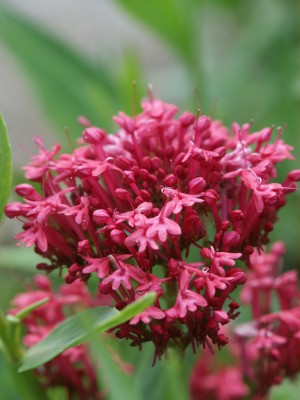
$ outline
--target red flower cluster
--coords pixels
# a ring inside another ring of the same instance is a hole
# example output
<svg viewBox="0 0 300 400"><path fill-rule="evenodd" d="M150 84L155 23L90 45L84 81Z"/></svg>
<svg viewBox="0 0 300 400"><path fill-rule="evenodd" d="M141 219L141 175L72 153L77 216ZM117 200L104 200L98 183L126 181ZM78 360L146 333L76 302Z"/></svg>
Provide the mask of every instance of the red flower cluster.
<svg viewBox="0 0 300 400"><path fill-rule="evenodd" d="M48 277L37 274L34 278L35 288L17 296L12 303L14 307L9 313L15 314L30 305L40 300L47 298L50 300L44 305L39 307L30 313L23 321L26 328L26 333L23 340L26 347L30 347L42 340L56 325L63 321L70 312L75 309L91 307L93 304L91 297L84 283L79 281L74 282L72 285L63 285L56 294L53 291ZM91 361L89 353L87 349L84 345L79 345L65 351L55 358L35 370L40 378L41 383L47 387L62 386L67 389L68 394L68 398L79 397L83 399L88 399L92 398L98 400L103 398L98 388L96 371Z"/></svg>
<svg viewBox="0 0 300 400"><path fill-rule="evenodd" d="M23 230L16 238L27 246L35 245L36 252L49 260L50 264L40 263L37 268L48 272L57 269L67 268L66 282L72 284L78 280L87 281L92 273L98 275L100 293L111 297L111 305L121 309L149 291L156 291L157 297L154 305L127 323L116 328L116 336L132 340L133 345L139 346L146 341L153 341L156 349L154 360L165 352L170 341L183 348L189 344L193 345L214 343L222 347L228 339L219 331L220 327L236 317L239 305L232 300L227 307L225 302L237 285L244 284L246 277L241 269L235 267L236 259L243 259L247 264L254 247L265 244L277 218L277 211L284 205L286 194L296 189L295 180L299 180L299 171L291 172L283 183L269 183L276 176L275 165L291 156L291 148L281 140L281 130L271 144L272 127L249 134L250 124L241 125L233 124L231 133L219 121L185 112L176 120L177 107L151 98L142 102L142 113L132 118L121 112L114 120L120 128L115 136L93 126L86 126L79 146L70 154L59 154L60 145L47 150L40 139L35 139L40 151L25 168L26 178L40 185L40 192L28 183L16 186L16 193L24 198L24 202L15 202L6 207L6 216L24 221ZM190 253L198 258L200 262L191 262Z"/></svg>
<svg viewBox="0 0 300 400"><path fill-rule="evenodd" d="M197 362L193 369L190 381L190 394L192 400L201 400L205 399L214 400L242 400L247 399L247 395L249 394L249 389L245 382L242 370L236 366L221 365L215 366L215 357L208 349L201 351L201 357Z"/></svg>
<svg viewBox="0 0 300 400"><path fill-rule="evenodd" d="M239 348L239 353L245 355L241 365L245 377L251 382L257 393L257 398L264 398L272 386L280 383L284 378L295 376L300 370L300 297L298 276L296 270L292 270L282 273L284 248L283 243L279 242L273 245L270 254L260 254L256 252L251 256L252 268L246 285L242 293L242 300L251 306L253 320L236 328L235 335Z"/></svg>
<svg viewBox="0 0 300 400"><path fill-rule="evenodd" d="M251 266L247 281L242 291L241 299L244 303L248 304L252 311L252 318L250 322L238 325L234 328L229 348L236 365L226 366L213 364L212 355L207 353L202 354L193 371L191 379L190 388L193 400L208 398L215 400L243 400L248 392L253 399L260 400L265 399L272 387L281 383L283 379L295 376L300 370L300 293L297 272L293 270L282 273L284 247L282 242L276 242L269 253L260 253L256 251L250 256ZM225 380L230 377L230 382ZM245 386L246 381L249 387Z"/></svg>

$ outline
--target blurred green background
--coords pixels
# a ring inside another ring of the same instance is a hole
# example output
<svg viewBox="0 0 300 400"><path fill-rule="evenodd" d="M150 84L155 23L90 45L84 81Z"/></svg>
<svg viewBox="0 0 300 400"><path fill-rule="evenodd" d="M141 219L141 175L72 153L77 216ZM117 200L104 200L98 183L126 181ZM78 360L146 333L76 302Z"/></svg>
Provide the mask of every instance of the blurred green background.
<svg viewBox="0 0 300 400"><path fill-rule="evenodd" d="M11 138L16 181L21 181L20 166L28 159L32 150L31 137L38 135L46 136L46 143L63 142L65 150L69 149L65 131L66 126L73 141L80 135L81 129L76 120L79 115L85 115L94 124L113 131L112 116L120 110L132 113L133 103L146 95L149 82L153 85L154 92L164 100L178 104L182 110L187 109L196 112L200 106L202 113L213 114L229 125L234 121L241 123L254 120L254 130L270 125L286 127L282 138L295 147L294 154L296 161L286 162L278 171L281 180L290 168L300 168L300 1L296 0L117 0L88 1L84 4L78 0L45 1L31 0L23 3L19 0L1 0L0 6L0 110L6 119ZM12 239L17 230L11 222L2 221L0 265L1 269L0 292L1 308L7 309L14 292L24 290L24 283L32 276L35 258L30 250L15 249ZM280 213L280 219L272 236L273 240L284 239L287 247L286 268L300 268L299 240L300 236L300 195L297 191L288 200L288 205ZM136 97L132 84L136 80Z"/></svg>

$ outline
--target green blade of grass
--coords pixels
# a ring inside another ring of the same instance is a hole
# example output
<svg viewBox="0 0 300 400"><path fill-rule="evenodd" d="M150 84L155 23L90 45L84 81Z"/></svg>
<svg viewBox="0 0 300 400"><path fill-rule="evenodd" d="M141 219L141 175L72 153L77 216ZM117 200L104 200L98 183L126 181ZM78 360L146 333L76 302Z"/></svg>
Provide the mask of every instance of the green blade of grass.
<svg viewBox="0 0 300 400"><path fill-rule="evenodd" d="M150 0L137 1L135 0L115 0L118 4L137 19L152 29L153 32L158 35L171 45L176 52L182 56L184 61L191 63L195 63L197 58L196 55L196 48L197 38L195 34L195 24L193 24L193 17L195 17L195 12L198 7L198 3L194 1L190 2L183 0Z"/></svg>
<svg viewBox="0 0 300 400"><path fill-rule="evenodd" d="M7 9L1 3L0 8L0 39L11 51L25 71L38 95L42 106L47 115L63 135L65 127L69 127L70 137L77 138L82 129L77 123L77 116L84 115L94 124L100 124L105 127L111 126L111 114L115 112L117 93L111 74L102 66L96 66L58 39L48 33L42 28L13 11Z"/></svg>
<svg viewBox="0 0 300 400"><path fill-rule="evenodd" d="M21 372L35 368L49 361L67 349L80 344L86 341L94 335L103 332L127 321L144 310L153 303L155 297L155 293L150 293L129 305L121 311L108 307L97 307L85 310L67 319L53 329L46 338L28 350L23 359L19 372Z"/></svg>
<svg viewBox="0 0 300 400"><path fill-rule="evenodd" d="M0 191L0 220L3 214L3 209L7 202L10 192L12 180L12 169L11 150L5 122L0 113Z"/></svg>

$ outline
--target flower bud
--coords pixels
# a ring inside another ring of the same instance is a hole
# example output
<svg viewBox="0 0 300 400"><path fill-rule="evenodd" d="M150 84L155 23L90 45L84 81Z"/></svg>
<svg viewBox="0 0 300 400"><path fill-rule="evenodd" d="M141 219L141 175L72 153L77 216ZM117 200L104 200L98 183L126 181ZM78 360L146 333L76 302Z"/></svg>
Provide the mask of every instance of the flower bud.
<svg viewBox="0 0 300 400"><path fill-rule="evenodd" d="M177 178L172 174L170 174L166 176L163 181L163 184L168 187L176 187L177 183Z"/></svg>
<svg viewBox="0 0 300 400"><path fill-rule="evenodd" d="M108 223L110 217L107 211L103 209L99 209L99 210L94 211L93 216L93 221L97 223L98 224Z"/></svg>
<svg viewBox="0 0 300 400"><path fill-rule="evenodd" d="M229 318L227 314L224 310L215 310L213 313L214 319L218 322L222 324L225 324L229 322Z"/></svg>
<svg viewBox="0 0 300 400"><path fill-rule="evenodd" d="M195 178L190 181L188 186L189 188L189 194L193 194L193 195L201 193L205 189L206 185L206 181L201 177L197 177L199 178Z"/></svg>
<svg viewBox="0 0 300 400"><path fill-rule="evenodd" d="M23 183L25 184L20 184L15 187L15 191L18 195L26 198L30 200L35 200L40 198L41 197L36 191L32 185Z"/></svg>
<svg viewBox="0 0 300 400"><path fill-rule="evenodd" d="M194 126L195 133L198 133L203 132L209 128L211 124L210 119L207 117L203 115L195 121Z"/></svg>
<svg viewBox="0 0 300 400"><path fill-rule="evenodd" d="M179 120L181 124L183 127L187 127L192 124L195 120L195 115L191 113L186 111L180 116Z"/></svg>
<svg viewBox="0 0 300 400"><path fill-rule="evenodd" d="M92 127L84 130L82 135L83 139L86 143L95 144L101 143L101 142L105 136L105 131L99 128L93 127Z"/></svg>
<svg viewBox="0 0 300 400"><path fill-rule="evenodd" d="M122 200L126 200L131 197L130 192L129 194L128 190L121 188L119 188L115 190L115 195L117 199Z"/></svg>

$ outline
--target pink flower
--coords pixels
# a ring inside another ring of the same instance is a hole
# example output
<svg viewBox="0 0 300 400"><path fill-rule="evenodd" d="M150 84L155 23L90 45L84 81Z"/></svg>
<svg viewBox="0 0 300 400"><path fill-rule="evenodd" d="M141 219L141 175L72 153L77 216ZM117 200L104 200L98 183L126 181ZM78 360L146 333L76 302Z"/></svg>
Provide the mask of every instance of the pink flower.
<svg viewBox="0 0 300 400"><path fill-rule="evenodd" d="M115 254L117 255L111 255L107 257L97 258L84 257L84 258L89 264L85 267L83 268L82 272L86 274L96 271L99 278L103 278L107 276L109 274L111 267L110 269L110 264L113 260L114 263L124 261L130 258L132 256L129 254L125 254L121 255Z"/></svg>
<svg viewBox="0 0 300 400"><path fill-rule="evenodd" d="M35 244L39 247L40 250L44 252L47 251L48 245L47 236L45 232L45 230L43 226L34 225L30 226L29 223L25 231L18 234L17 234L15 238L19 241L18 245L25 243L25 247L29 247Z"/></svg>
<svg viewBox="0 0 300 400"><path fill-rule="evenodd" d="M70 207L60 212L66 216L70 216L74 215L75 217L75 222L79 225L81 225L83 229L87 229L89 221L89 210L90 202L88 197L84 197L82 196L80 202L81 200L81 204L78 205L73 207Z"/></svg>
<svg viewBox="0 0 300 400"><path fill-rule="evenodd" d="M188 272L185 269L181 274L179 280L179 292L174 307L173 307L166 311L167 315L172 318L184 318L188 311L194 312L200 307L204 307L208 304L206 300L203 296L196 292L192 291L188 289L189 285L190 277Z"/></svg>
<svg viewBox="0 0 300 400"><path fill-rule="evenodd" d="M210 268L211 272L213 272L218 271L218 274L223 275L223 267L225 266L232 267L236 264L234 260L241 257L243 255L240 253L218 252L217 252L211 247L210 249L206 248L203 248L200 253L201 253L202 257L206 258L210 258L212 260Z"/></svg>
<svg viewBox="0 0 300 400"><path fill-rule="evenodd" d="M155 250L159 249L157 244L153 238L154 237L156 232L154 232L154 234L151 238L151 236L147 234L147 231L149 226L148 219L142 214L138 215L136 215L134 219L134 224L136 228L139 228L137 230L128 236L125 240L125 244L128 248L132 248L133 247L137 244L139 244L139 252L144 252L147 247L153 248L151 249Z"/></svg>
<svg viewBox="0 0 300 400"><path fill-rule="evenodd" d="M40 180L48 169L50 163L53 159L56 154L60 151L61 145L55 145L51 150L47 150L44 146L43 139L36 136L35 141L36 144L39 148L39 154L32 157L33 161L29 163L29 165L23 168L26 172L25 175L27 179L40 181Z"/></svg>
<svg viewBox="0 0 300 400"><path fill-rule="evenodd" d="M174 221L172 219L168 218L163 214L165 213L162 213L156 217L150 218L147 221L147 226L149 226L147 229L146 233L147 237L154 238L152 237L157 237L158 240L163 243L167 240L168 235L172 235L179 236L181 233L181 229L179 225Z"/></svg>
<svg viewBox="0 0 300 400"><path fill-rule="evenodd" d="M204 202L204 200L197 197L201 194L196 195L181 193L177 190L172 189L167 187L166 187L162 189L162 193L169 199L173 199L169 203L174 207L172 213L177 214L181 211L183 207L190 207L194 205L196 203L200 203Z"/></svg>
<svg viewBox="0 0 300 400"><path fill-rule="evenodd" d="M130 324L133 325L134 325L141 321L142 322L145 324L149 324L151 320L151 318L158 320L165 318L165 314L161 309L156 307L150 306L147 310L139 314L138 315L131 319Z"/></svg>
<svg viewBox="0 0 300 400"><path fill-rule="evenodd" d="M103 280L102 284L104 285L112 283L112 290L118 290L121 284L127 289L132 289L132 285L131 278L136 282L143 283L145 278L144 277L145 274L140 270L134 267L133 265L127 264L121 261L117 261L119 262L115 262L116 266L118 269L111 273L107 278Z"/></svg>

